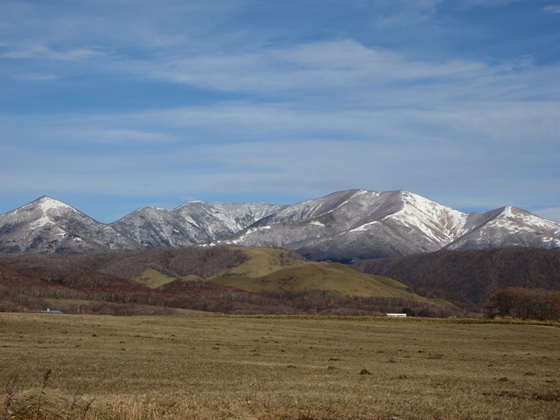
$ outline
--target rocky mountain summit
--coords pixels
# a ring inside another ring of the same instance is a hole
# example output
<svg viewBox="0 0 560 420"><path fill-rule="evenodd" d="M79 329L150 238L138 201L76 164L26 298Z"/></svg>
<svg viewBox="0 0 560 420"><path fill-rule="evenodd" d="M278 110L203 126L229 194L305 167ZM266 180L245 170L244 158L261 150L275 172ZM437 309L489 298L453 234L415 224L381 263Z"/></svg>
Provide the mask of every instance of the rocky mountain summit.
<svg viewBox="0 0 560 420"><path fill-rule="evenodd" d="M18 209L0 216L0 254L29 253L77 253L100 249L134 250L158 246L233 245L288 248L314 260L328 259L346 262L383 257L401 256L444 249L463 250L516 247L560 249L560 224L536 216L523 210L512 207L505 207L487 212L466 214L406 191L377 192L364 190L348 190L289 206L260 203L219 203L189 202L172 210L142 208L111 224L102 224L65 204L47 197L43 197Z"/></svg>

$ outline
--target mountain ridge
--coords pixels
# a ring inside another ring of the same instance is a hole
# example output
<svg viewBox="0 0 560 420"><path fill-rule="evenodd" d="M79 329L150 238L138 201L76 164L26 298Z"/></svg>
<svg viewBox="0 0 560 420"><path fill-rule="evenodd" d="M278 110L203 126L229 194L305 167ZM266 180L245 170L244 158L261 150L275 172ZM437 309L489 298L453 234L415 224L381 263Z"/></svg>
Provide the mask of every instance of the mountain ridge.
<svg viewBox="0 0 560 420"><path fill-rule="evenodd" d="M536 216L526 211L509 206L487 212L466 214L406 191L393 191L380 193L363 190L349 190L288 207L241 231L229 239L218 243L251 246L281 246L298 252L310 259L317 260L331 259L347 262L372 258L392 257L445 249L464 250L522 246L555 249L560 249L560 224Z"/></svg>
<svg viewBox="0 0 560 420"><path fill-rule="evenodd" d="M326 196L291 205L281 205L262 203L187 202L171 210L148 207L141 208L110 224L100 223L76 209L50 197L44 196L13 211L0 215L0 254L37 253L77 253L104 249L135 250L161 246L194 246L237 245L253 247L282 247L299 253L310 259L349 262L368 259L401 256L443 250L461 250L521 247L560 249L560 224L511 206L506 206L485 212L464 213L405 190L382 192L355 189L331 193Z"/></svg>

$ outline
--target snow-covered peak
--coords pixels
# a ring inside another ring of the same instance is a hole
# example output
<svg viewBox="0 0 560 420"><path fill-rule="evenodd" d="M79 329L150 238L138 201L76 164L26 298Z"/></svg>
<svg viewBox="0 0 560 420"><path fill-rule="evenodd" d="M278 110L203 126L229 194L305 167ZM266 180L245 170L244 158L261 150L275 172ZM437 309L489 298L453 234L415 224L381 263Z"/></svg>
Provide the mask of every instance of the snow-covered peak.
<svg viewBox="0 0 560 420"><path fill-rule="evenodd" d="M448 207L444 206L413 193L404 190L398 192L402 201L402 208L393 214L389 214L386 218L396 220L403 224L422 231L424 235L443 246L451 242L462 233L466 223L468 215Z"/></svg>
<svg viewBox="0 0 560 420"><path fill-rule="evenodd" d="M51 198L47 196L44 196L24 207L31 206L38 206L38 208L42 210L45 214L51 210L57 210L61 209L77 211L72 207L60 201Z"/></svg>
<svg viewBox="0 0 560 420"><path fill-rule="evenodd" d="M421 196L407 191L401 191L401 194L404 204L412 206L424 213L433 217L439 217L443 212L447 213L451 213L456 216L464 218L465 214L446 206L444 206Z"/></svg>
<svg viewBox="0 0 560 420"><path fill-rule="evenodd" d="M550 229L560 231L560 224L537 216L525 210L510 206L506 206L501 209L499 214L495 217L494 222L507 220L511 223L515 223L517 224L545 230Z"/></svg>
<svg viewBox="0 0 560 420"><path fill-rule="evenodd" d="M198 200L193 200L180 205L173 210L179 210L183 208L189 208L194 206L195 207L206 206L208 203Z"/></svg>
<svg viewBox="0 0 560 420"><path fill-rule="evenodd" d="M503 209L503 215L507 217L512 216L514 213L516 209L514 207L510 206L505 206Z"/></svg>
<svg viewBox="0 0 560 420"><path fill-rule="evenodd" d="M378 192L360 189L335 192L323 197L288 206L261 203L189 202L171 210L148 207L142 208L109 225L101 224L75 209L57 200L44 196L23 207L0 216L0 253L29 252L55 252L59 250L114 249L133 249L155 246L188 246L225 240L248 246L279 246L292 249L318 259L347 259L402 255L448 249L477 249L486 247L527 246L560 249L560 224L541 218L521 209L509 206L486 212L465 214L405 190ZM83 238L80 247L76 248L73 238Z"/></svg>
<svg viewBox="0 0 560 420"><path fill-rule="evenodd" d="M0 253L41 253L64 252L84 252L97 249L137 249L138 245L109 226L98 222L74 208L47 196L44 196L13 211L0 216L0 229L3 233L0 237Z"/></svg>

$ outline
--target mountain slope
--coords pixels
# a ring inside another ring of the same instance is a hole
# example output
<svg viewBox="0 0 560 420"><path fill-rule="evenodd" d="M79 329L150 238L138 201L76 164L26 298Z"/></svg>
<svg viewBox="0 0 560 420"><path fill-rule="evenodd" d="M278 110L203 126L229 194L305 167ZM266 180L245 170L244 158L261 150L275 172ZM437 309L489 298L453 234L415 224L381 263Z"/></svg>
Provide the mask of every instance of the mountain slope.
<svg viewBox="0 0 560 420"><path fill-rule="evenodd" d="M530 247L555 249L560 248L560 225L551 221L538 217L524 210L510 206L484 213L473 213L469 215L463 229L464 233L445 248L452 250L466 250L513 247Z"/></svg>

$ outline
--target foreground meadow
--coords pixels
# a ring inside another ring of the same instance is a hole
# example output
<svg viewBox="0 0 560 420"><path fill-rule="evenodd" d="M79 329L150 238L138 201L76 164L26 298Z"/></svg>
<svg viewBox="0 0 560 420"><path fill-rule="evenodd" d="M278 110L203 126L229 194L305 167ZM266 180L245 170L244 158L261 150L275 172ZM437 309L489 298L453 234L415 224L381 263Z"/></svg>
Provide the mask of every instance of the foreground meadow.
<svg viewBox="0 0 560 420"><path fill-rule="evenodd" d="M149 317L118 317L0 313L0 377L2 390L0 418L137 419L339 419L560 419L560 328L545 325L484 323L463 324L452 321L312 318L197 316Z"/></svg>

